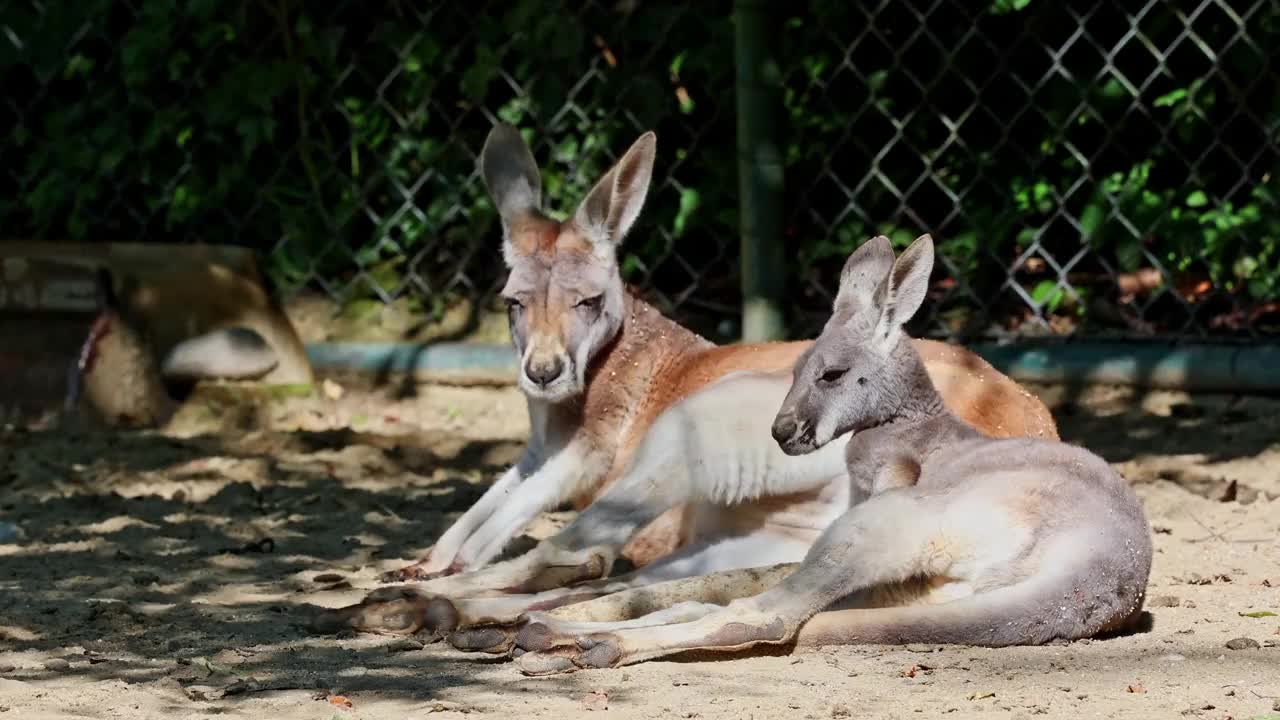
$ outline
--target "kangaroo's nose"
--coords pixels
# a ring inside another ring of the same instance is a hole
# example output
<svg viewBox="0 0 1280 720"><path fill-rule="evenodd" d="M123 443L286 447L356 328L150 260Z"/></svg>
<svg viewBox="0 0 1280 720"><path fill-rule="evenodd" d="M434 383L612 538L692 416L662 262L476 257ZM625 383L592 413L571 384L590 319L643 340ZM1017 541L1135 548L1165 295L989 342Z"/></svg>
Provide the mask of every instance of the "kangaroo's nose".
<svg viewBox="0 0 1280 720"><path fill-rule="evenodd" d="M772 436L779 445L782 445L794 436L796 429L796 422L793 415L780 415L776 417L771 429Z"/></svg>
<svg viewBox="0 0 1280 720"><path fill-rule="evenodd" d="M525 371L528 378L540 387L544 387L559 377L563 371L564 365L561 359L557 357L548 362L528 364Z"/></svg>

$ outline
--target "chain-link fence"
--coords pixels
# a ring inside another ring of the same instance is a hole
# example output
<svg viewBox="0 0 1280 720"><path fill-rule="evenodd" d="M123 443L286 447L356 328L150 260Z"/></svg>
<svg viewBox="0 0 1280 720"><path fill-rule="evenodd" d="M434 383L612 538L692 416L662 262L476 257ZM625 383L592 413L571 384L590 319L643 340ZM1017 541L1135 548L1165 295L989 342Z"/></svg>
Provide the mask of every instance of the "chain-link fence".
<svg viewBox="0 0 1280 720"><path fill-rule="evenodd" d="M0 236L54 239L231 243L258 247L281 291L322 290L345 306L402 300L429 314L461 301L488 301L501 275L496 224L476 169L476 155L495 118L527 130L542 165L548 207L563 216L640 131L659 133L658 175L641 223L627 244L623 273L667 311L717 339L734 339L740 310L733 4L639 2L385 2L97 0L61 5L0 0L0 128ZM1255 340L1280 333L1280 220L1275 201L1280 97L1271 49L1280 41L1280 7L1268 0L1202 0L1192 3L911 0L874 4L817 1L775 5L783 84L786 222L788 318L792 335L809 336L826 314L842 258L863 238L882 231L901 245L926 230L939 242L940 264L931 312L920 317L919 332L956 337L1071 335Z"/></svg>

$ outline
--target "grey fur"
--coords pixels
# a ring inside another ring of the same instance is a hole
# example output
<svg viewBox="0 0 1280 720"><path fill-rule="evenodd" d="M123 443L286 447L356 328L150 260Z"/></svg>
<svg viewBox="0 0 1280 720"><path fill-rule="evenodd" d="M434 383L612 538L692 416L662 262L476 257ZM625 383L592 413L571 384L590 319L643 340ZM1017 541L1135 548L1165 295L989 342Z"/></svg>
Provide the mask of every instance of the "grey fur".
<svg viewBox="0 0 1280 720"><path fill-rule="evenodd" d="M811 452L831 438L853 432L845 451L851 480L856 491L871 498L848 512L815 544L802 567L772 593L804 608L794 623L848 595L885 583L905 582L914 574L960 577L975 590L972 596L936 607L914 608L886 625L870 610L845 629L828 619L827 637L866 641L932 641L998 645L1038 643L1058 637L1079 639L1128 622L1140 611L1151 564L1150 530L1140 504L1127 483L1103 460L1081 448L1041 439L988 439L947 411L901 327L923 303L933 262L932 238L922 235L885 271L878 251L855 252L841 282L851 304L838 310L808 355L797 363L794 383L775 420L775 432L787 452ZM941 542L957 545L950 557L930 558ZM860 280L876 271L882 280L873 287ZM953 557L972 557L966 568L956 568ZM831 367L848 370L838 379L829 377ZM930 528L948 528L942 541Z"/></svg>
<svg viewBox="0 0 1280 720"><path fill-rule="evenodd" d="M1042 439L989 439L947 410L903 327L924 301L933 262L932 238L921 236L891 265L886 264L887 239L877 238L855 251L845 269L833 316L814 346L796 361L793 383L774 420L773 435L788 455L808 454L849 433L846 458L853 499L848 510L824 530L799 566L778 583L720 607L704 602L671 607L669 621L586 622L571 605L560 614L533 617L517 640L522 668L532 674L628 664L692 649L739 649L761 643L825 644L931 642L1000 646L1083 638L1126 627L1141 613L1153 550L1148 523L1133 490L1104 460L1081 448ZM768 585L735 570L735 587ZM593 604L603 611L614 605L608 597Z"/></svg>
<svg viewBox="0 0 1280 720"><path fill-rule="evenodd" d="M533 155L516 128L506 124L498 124L491 131L481 152L481 169L484 182L504 224L513 218L539 209L541 205L541 186L540 175Z"/></svg>

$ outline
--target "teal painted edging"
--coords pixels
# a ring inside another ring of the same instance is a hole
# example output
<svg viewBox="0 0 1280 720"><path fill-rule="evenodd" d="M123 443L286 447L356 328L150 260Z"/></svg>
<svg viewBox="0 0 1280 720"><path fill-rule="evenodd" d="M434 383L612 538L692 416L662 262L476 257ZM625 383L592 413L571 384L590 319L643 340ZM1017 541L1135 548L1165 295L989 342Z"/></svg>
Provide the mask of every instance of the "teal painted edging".
<svg viewBox="0 0 1280 720"><path fill-rule="evenodd" d="M515 373L518 365L513 349L508 345L460 343L439 343L426 346L402 343L315 343L306 346L308 358L317 370L349 370L371 372L472 371L476 370Z"/></svg>
<svg viewBox="0 0 1280 720"><path fill-rule="evenodd" d="M1003 372L1020 381L1054 383L1081 382L1095 384L1110 384L1209 392L1272 393L1280 392L1280 346L1185 346L1179 347L1125 343L1069 343L1050 346L979 344L970 347Z"/></svg>
<svg viewBox="0 0 1280 720"><path fill-rule="evenodd" d="M1058 345L1025 345L976 344L969 347L1011 377L1021 381L1051 383L1077 382L1141 386L1194 391L1216 391L1250 393L1280 393L1280 346L1190 346L1178 347L1124 343L1066 343ZM513 374L517 371L517 358L509 345L458 343L442 343L425 346L397 343L318 343L306 346L309 358L317 369L383 372L481 371Z"/></svg>

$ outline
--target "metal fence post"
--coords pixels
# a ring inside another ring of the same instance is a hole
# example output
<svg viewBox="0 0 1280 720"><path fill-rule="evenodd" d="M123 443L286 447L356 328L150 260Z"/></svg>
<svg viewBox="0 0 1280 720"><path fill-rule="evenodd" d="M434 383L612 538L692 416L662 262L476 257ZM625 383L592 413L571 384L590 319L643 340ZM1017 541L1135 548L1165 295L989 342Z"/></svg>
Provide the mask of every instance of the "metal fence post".
<svg viewBox="0 0 1280 720"><path fill-rule="evenodd" d="M747 342L779 339L785 331L782 304L784 290L785 264L782 246L783 220L783 162L778 140L779 117L782 105L781 84L781 67L778 61L779 37L777 20L768 0L734 0L735 47L741 250L742 312L742 339Z"/></svg>

